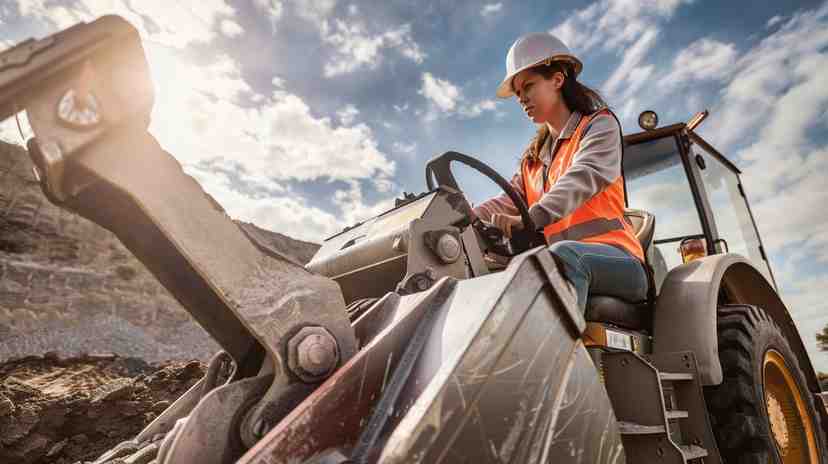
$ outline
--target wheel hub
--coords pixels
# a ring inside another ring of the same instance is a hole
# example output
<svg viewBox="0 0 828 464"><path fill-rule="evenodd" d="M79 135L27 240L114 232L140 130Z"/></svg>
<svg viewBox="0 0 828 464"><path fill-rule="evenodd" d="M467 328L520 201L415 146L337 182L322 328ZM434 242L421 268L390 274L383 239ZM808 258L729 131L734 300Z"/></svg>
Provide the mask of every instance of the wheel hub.
<svg viewBox="0 0 828 464"><path fill-rule="evenodd" d="M784 412L778 400L771 394L766 394L766 400L772 433L779 449L784 452L789 447L790 439L788 432L788 425L785 418Z"/></svg>
<svg viewBox="0 0 828 464"><path fill-rule="evenodd" d="M785 363L784 357L777 350L769 350L765 355L763 365L763 390L772 434L783 463L818 463L818 456L814 435L814 431L804 399L791 372Z"/></svg>

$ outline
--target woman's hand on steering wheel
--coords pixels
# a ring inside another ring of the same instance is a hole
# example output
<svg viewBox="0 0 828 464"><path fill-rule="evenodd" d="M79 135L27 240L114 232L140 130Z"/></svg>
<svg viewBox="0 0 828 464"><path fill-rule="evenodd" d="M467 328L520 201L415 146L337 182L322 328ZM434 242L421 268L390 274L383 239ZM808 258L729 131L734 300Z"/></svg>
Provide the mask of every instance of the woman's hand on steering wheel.
<svg viewBox="0 0 828 464"><path fill-rule="evenodd" d="M491 223L496 227L500 229L507 238L511 239L512 235L512 230L522 230L524 226L521 216L517 215L511 215L499 213L493 213L491 219Z"/></svg>

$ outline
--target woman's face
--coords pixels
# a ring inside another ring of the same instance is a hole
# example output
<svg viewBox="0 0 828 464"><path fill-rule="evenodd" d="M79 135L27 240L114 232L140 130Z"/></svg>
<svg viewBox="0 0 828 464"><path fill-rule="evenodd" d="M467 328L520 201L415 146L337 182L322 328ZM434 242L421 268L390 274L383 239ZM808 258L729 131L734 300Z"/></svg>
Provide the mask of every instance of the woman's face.
<svg viewBox="0 0 828 464"><path fill-rule="evenodd" d="M519 73L513 80L514 90L519 103L529 118L537 125L551 120L553 115L560 111L564 106L560 88L563 84L564 77L561 72L557 72L547 79L530 68Z"/></svg>

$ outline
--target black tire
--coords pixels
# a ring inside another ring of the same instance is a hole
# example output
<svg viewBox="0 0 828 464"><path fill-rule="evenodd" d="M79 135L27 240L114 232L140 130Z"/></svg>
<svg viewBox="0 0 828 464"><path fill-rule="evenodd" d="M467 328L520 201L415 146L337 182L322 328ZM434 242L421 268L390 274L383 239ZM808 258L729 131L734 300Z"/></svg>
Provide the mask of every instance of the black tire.
<svg viewBox="0 0 828 464"><path fill-rule="evenodd" d="M823 430L803 373L788 342L772 319L761 308L744 305L729 305L718 308L718 334L719 354L724 376L723 383L717 386L705 387L705 396L718 447L725 464L748 463L782 463L771 428L765 396L764 373L765 355L773 350L780 355L798 388L800 396L804 401L814 433L819 463L826 463L826 444Z"/></svg>

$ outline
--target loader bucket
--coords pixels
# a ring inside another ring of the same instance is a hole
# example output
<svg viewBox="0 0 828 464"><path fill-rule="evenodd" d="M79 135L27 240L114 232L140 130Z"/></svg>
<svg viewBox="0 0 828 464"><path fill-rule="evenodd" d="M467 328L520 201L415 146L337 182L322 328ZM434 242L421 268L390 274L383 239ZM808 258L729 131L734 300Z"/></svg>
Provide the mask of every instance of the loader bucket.
<svg viewBox="0 0 828 464"><path fill-rule="evenodd" d="M462 456L464 462L545 462L553 455L559 462L625 462L616 420L599 375L580 338L581 314L571 312L575 302L546 248L537 248L516 258L504 272L467 280L443 279L426 292L380 300L354 325L359 335L363 326L382 327L361 350L242 458L243 463L301 462L333 452L351 455L355 462L455 462Z"/></svg>

